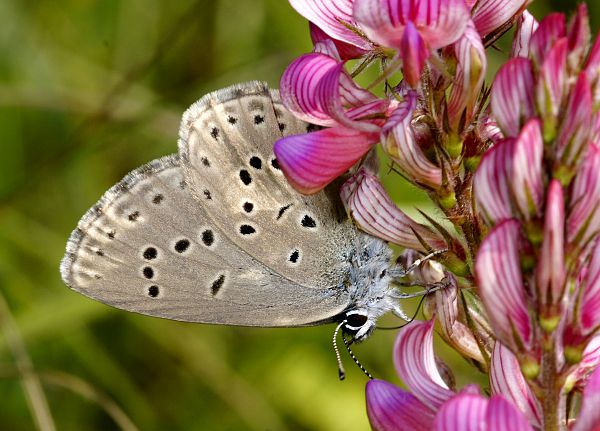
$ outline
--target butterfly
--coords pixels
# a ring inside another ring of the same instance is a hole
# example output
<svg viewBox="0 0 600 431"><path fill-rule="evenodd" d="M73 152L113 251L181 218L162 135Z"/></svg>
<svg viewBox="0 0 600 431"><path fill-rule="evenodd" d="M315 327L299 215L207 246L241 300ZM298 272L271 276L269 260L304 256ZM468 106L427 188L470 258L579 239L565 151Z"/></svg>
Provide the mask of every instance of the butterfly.
<svg viewBox="0 0 600 431"><path fill-rule="evenodd" d="M109 190L81 219L69 239L60 269L64 282L74 290L101 302L125 310L179 321L264 327L285 327L315 325L335 322L354 341L363 340L371 334L379 317L391 311L403 318L390 269L392 252L385 242L358 230L347 217L335 186L311 196L301 195L288 184L273 153L273 143L283 136L306 133L312 126L297 119L282 105L278 92L259 82L248 82L210 93L191 106L182 117L177 153L155 160L134 170Z"/></svg>

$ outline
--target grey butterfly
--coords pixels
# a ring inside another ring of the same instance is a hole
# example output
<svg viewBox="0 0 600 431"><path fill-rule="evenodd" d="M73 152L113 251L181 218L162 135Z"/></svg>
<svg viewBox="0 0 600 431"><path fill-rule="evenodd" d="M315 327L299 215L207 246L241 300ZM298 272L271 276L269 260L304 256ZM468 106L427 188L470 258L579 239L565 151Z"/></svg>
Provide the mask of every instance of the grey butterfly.
<svg viewBox="0 0 600 431"><path fill-rule="evenodd" d="M335 322L354 340L362 340L372 332L379 317L388 311L403 316L389 270L391 251L385 242L358 231L346 217L334 186L313 196L301 196L288 185L273 154L273 142L284 135L306 133L308 125L292 116L281 104L278 92L259 82L250 82L220 90L203 97L185 112L180 128L179 153L155 160L135 170L114 186L84 215L68 241L66 253L61 264L62 279L73 289L101 302L129 311L181 321L265 327L304 326Z"/></svg>

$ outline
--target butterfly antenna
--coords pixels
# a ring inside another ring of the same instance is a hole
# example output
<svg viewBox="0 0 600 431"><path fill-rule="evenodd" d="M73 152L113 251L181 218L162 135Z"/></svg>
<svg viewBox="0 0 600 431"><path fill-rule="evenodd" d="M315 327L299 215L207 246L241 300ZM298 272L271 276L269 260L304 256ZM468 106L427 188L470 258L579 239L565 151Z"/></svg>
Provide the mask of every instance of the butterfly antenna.
<svg viewBox="0 0 600 431"><path fill-rule="evenodd" d="M342 333L342 338L345 346L350 356L356 364L370 380L374 380L371 374L366 370L353 353L350 347L351 341L347 340L344 333Z"/></svg>
<svg viewBox="0 0 600 431"><path fill-rule="evenodd" d="M335 328L333 336L333 346L335 353L338 365L338 370L339 380L345 380L345 370L342 362L340 353L337 344L337 338L339 331L343 325L348 321L344 320ZM344 341L345 344L345 338Z"/></svg>

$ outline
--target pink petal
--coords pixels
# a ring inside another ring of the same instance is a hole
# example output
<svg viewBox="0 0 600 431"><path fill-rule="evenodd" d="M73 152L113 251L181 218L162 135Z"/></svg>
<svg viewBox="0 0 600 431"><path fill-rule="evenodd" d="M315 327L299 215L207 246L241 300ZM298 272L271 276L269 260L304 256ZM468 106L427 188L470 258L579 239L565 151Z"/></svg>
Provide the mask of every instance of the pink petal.
<svg viewBox="0 0 600 431"><path fill-rule="evenodd" d="M518 20L512 46L511 57L522 57L526 58L529 56L530 42L533 35L539 26L539 24L533 15L526 10L525 10Z"/></svg>
<svg viewBox="0 0 600 431"><path fill-rule="evenodd" d="M585 387L592 373L597 369L600 364L600 334L598 334L589 341L583 352L581 361L577 365L573 371L569 375L566 380L565 386L570 387L576 387L581 390Z"/></svg>
<svg viewBox="0 0 600 431"><path fill-rule="evenodd" d="M403 381L420 401L435 411L446 401L453 396L453 392L449 389L438 371L433 349L433 321L419 322L413 321L410 325L406 326L399 332L395 342L394 351L394 364L399 375Z"/></svg>
<svg viewBox="0 0 600 431"><path fill-rule="evenodd" d="M291 5L297 12L320 28L327 34L333 38L358 47L365 50L371 50L371 44L367 40L348 28L347 24L353 27L357 26L352 16L353 0L289 0Z"/></svg>
<svg viewBox="0 0 600 431"><path fill-rule="evenodd" d="M385 46L400 48L405 25L410 21L414 23L424 41L427 48L436 49L449 45L456 41L462 34L469 18L469 13L463 0L424 0L417 2L412 1L384 0L354 0L354 18L370 39Z"/></svg>
<svg viewBox="0 0 600 431"><path fill-rule="evenodd" d="M558 39L566 36L566 26L564 14L558 13L553 13L548 15L541 21L537 30L531 38L530 47L530 56L536 65L540 66L543 62L547 54Z"/></svg>
<svg viewBox="0 0 600 431"><path fill-rule="evenodd" d="M513 216L512 203L512 199L509 188L512 157L514 151L515 139L506 139L497 143L490 149L483 156L473 179L474 195L478 211L488 225L492 225Z"/></svg>
<svg viewBox="0 0 600 431"><path fill-rule="evenodd" d="M466 108L466 122L470 123L473 115L473 111L482 86L484 81L487 65L487 59L484 46L479 35L472 21L469 21L464 33L461 37L454 45L454 53L458 61L456 74L448 102L447 109L450 123L455 131Z"/></svg>
<svg viewBox="0 0 600 431"><path fill-rule="evenodd" d="M381 431L407 430L416 431L430 431L433 424L434 416L434 412L419 401L416 397L392 384L385 381L375 379L367 382L366 391L367 412L371 426L374 430Z"/></svg>
<svg viewBox="0 0 600 431"><path fill-rule="evenodd" d="M544 136L546 140L550 140L554 138L558 114L566 92L567 80L566 62L567 58L568 40L565 38L560 38L551 48L540 67L539 76L535 91L536 105L538 111L544 123Z"/></svg>
<svg viewBox="0 0 600 431"><path fill-rule="evenodd" d="M592 87L593 93L594 109L597 110L600 105L600 37L597 37L591 49L586 62L585 70L584 70Z"/></svg>
<svg viewBox="0 0 600 431"><path fill-rule="evenodd" d="M514 405L500 396L496 395L490 399L487 410L486 419L487 429L498 431L533 431L532 427L527 421L520 411L516 409Z"/></svg>
<svg viewBox="0 0 600 431"><path fill-rule="evenodd" d="M483 431L487 429L485 426L486 413L489 401L481 395L466 393L461 393L444 404L436 416L434 430L437 431Z"/></svg>
<svg viewBox="0 0 600 431"><path fill-rule="evenodd" d="M571 248L575 248L579 244L586 244L600 229L600 209L598 205L600 201L600 147L594 144L590 144L586 155L580 166L572 186L569 213L567 221L567 238Z"/></svg>
<svg viewBox="0 0 600 431"><path fill-rule="evenodd" d="M517 58L508 61L500 69L497 74L492 88L491 101L492 111L501 129L507 137L513 137L517 136L523 123L535 115L534 96L534 83L532 70L530 61L523 58Z"/></svg>
<svg viewBox="0 0 600 431"><path fill-rule="evenodd" d="M358 87L344 69L344 64L329 56L319 53L311 53L300 57L290 64L283 74L280 84L281 99L285 106L298 117L305 121L324 126L333 126L343 124L356 129L368 131L379 131L380 127L369 122L354 120L363 116L367 116L386 111L389 101L381 100L368 91Z"/></svg>
<svg viewBox="0 0 600 431"><path fill-rule="evenodd" d="M563 192L561 184L556 180L551 180L548 188L546 205L543 241L536 269L536 286L538 294L539 308L543 318L558 318L562 310L562 306L565 284L566 271L564 257L564 237L565 221Z"/></svg>
<svg viewBox="0 0 600 431"><path fill-rule="evenodd" d="M385 191L377 176L371 174L362 168L343 185L340 191L341 197L348 211L360 228L372 235L411 249L427 252L418 239L415 232L433 249L441 249L445 247L445 243L442 238L425 226L414 221L396 206Z"/></svg>
<svg viewBox="0 0 600 431"><path fill-rule="evenodd" d="M356 163L360 158L364 156L378 139L378 135L371 135L351 129L336 127L305 134L289 136L278 140L274 146L274 151L280 166L292 186L301 192L307 194L316 193Z"/></svg>
<svg viewBox="0 0 600 431"><path fill-rule="evenodd" d="M585 281L583 285L583 294L581 303L580 320L584 334L588 334L600 327L600 240L597 239L593 249L590 262L587 268L587 273Z"/></svg>
<svg viewBox="0 0 600 431"><path fill-rule="evenodd" d="M579 70L580 65L587 53L589 47L591 34L587 5L584 3L580 3L577 7L577 11L569 23L568 29L569 49L568 61L571 70Z"/></svg>
<svg viewBox="0 0 600 431"><path fill-rule="evenodd" d="M382 130L381 137L381 141L384 149L394 162L396 162L403 171L417 183L425 185L435 189L440 188L442 181L442 176L441 169L427 159L416 142L414 131L411 125L412 116L416 106L416 95L413 91L409 91L406 96L389 118Z"/></svg>
<svg viewBox="0 0 600 431"><path fill-rule="evenodd" d="M441 328L444 339L462 355L475 360L481 363L485 362L479 345L470 328L465 324L458 320L458 289L454 277L449 276L450 285L442 289L435 292L435 306L436 316Z"/></svg>
<svg viewBox="0 0 600 431"><path fill-rule="evenodd" d="M310 22L309 27L312 42L315 47L314 52L321 52L335 58L339 57L339 59L345 60L358 58L366 54L368 51L362 49L354 45L332 38L322 30L314 23ZM318 50L317 45L331 45L336 49L333 51L329 50L325 51Z"/></svg>
<svg viewBox="0 0 600 431"><path fill-rule="evenodd" d="M524 9L529 0L479 0L472 11L472 18L480 35L484 37L490 33L497 29L510 20L523 9Z"/></svg>
<svg viewBox="0 0 600 431"><path fill-rule="evenodd" d="M509 175L512 193L515 199L515 203L524 219L528 220L533 216L539 214L543 203L544 189L543 174L543 157L544 145L541 133L541 128L540 121L536 119L532 119L524 126L514 144L511 169Z"/></svg>
<svg viewBox="0 0 600 431"><path fill-rule="evenodd" d="M585 388L583 393L581 409L578 417L571 431L596 431L600 430L600 410L598 407L600 404L600 368L598 368L591 376Z"/></svg>
<svg viewBox="0 0 600 431"><path fill-rule="evenodd" d="M528 349L532 342L532 329L527 304L520 265L519 254L519 244L520 226L517 220L506 220L494 227L482 242L478 252L475 266L478 289L489 315L490 321L501 341L515 351L519 351L518 346L523 345Z"/></svg>
<svg viewBox="0 0 600 431"><path fill-rule="evenodd" d="M406 24L400 44L400 52L403 62L402 68L405 80L411 87L415 88L419 82L422 71L429 56L429 52L426 47L424 41L417 30L413 23L410 21Z"/></svg>
<svg viewBox="0 0 600 431"><path fill-rule="evenodd" d="M533 394L522 373L517 359L511 351L500 342L496 342L494 348L491 359L490 372L490 382L492 394L499 394L514 404L527 417L529 422L540 428L541 422L541 406Z"/></svg>
<svg viewBox="0 0 600 431"><path fill-rule="evenodd" d="M568 103L558 137L558 154L563 164L574 168L580 158L585 152L589 141L592 122L592 97L591 88L589 84L585 73L581 73L575 85L571 90Z"/></svg>

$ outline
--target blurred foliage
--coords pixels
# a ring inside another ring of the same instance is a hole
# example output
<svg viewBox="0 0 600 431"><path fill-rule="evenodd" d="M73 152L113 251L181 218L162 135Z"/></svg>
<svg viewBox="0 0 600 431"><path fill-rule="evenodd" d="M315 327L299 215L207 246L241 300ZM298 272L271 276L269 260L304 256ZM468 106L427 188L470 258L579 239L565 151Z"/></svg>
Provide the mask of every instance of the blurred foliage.
<svg viewBox="0 0 600 431"><path fill-rule="evenodd" d="M207 92L244 80L261 79L276 87L281 72L294 57L311 49L306 23L284 0L127 0L61 0L5 0L0 2L0 312L0 429L35 430L32 408L51 430L52 421L59 430L107 430L111 429L174 430L340 430L368 428L363 400L365 378L346 356L348 380L339 383L330 341L333 328L251 329L184 324L120 312L85 298L65 288L57 271L67 237L81 215L103 192L130 170L153 158L175 151L180 116L187 106ZM368 342L356 347L356 353L375 376L397 382L391 360L394 331L379 331ZM397 186L397 176L385 175L389 190L405 208L428 207L425 199L408 186ZM473 377L460 358L451 354L445 356L451 367L465 370L459 385ZM536 15L543 16L551 3L539 1L535 6ZM554 6L573 8L573 2Z"/></svg>

